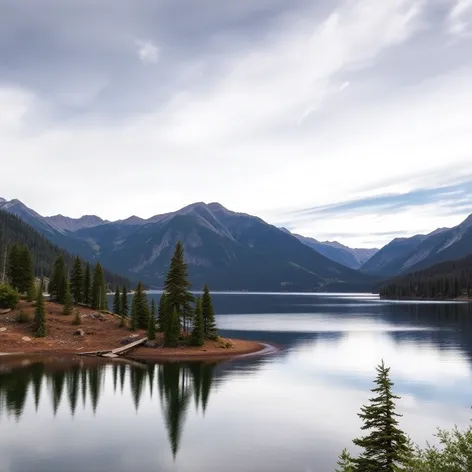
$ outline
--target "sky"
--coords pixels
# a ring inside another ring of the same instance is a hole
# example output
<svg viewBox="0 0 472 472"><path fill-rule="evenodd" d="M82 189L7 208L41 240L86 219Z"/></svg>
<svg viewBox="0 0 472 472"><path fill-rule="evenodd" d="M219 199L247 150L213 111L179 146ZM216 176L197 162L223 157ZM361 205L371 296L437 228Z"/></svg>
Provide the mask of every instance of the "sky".
<svg viewBox="0 0 472 472"><path fill-rule="evenodd" d="M459 224L472 210L472 0L240 0L232 3L213 0L0 0L0 197L17 198L43 215L63 214L74 217L92 213L113 221L134 214L144 218L174 210L196 201L217 201L230 209L257 215L272 223L320 240L337 240L355 247L380 247L395 237L429 232L437 228Z"/></svg>

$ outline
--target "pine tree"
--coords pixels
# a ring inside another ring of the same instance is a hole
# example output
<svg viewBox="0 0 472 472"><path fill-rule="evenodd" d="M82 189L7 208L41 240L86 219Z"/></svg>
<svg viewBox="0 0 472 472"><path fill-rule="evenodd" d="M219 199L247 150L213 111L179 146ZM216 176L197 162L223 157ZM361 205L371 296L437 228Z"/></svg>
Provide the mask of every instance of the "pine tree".
<svg viewBox="0 0 472 472"><path fill-rule="evenodd" d="M49 286L49 292L53 298L60 303L64 303L65 289L65 275L66 269L63 255L60 253L55 262L53 267L52 274Z"/></svg>
<svg viewBox="0 0 472 472"><path fill-rule="evenodd" d="M208 286L205 283L204 290L202 301L203 323L204 330L204 334L206 339L216 339L218 334L217 329L212 301Z"/></svg>
<svg viewBox="0 0 472 472"><path fill-rule="evenodd" d="M145 329L148 327L149 315L149 308L147 300L147 297L141 282L138 282L132 302L132 325L136 328L141 328Z"/></svg>
<svg viewBox="0 0 472 472"><path fill-rule="evenodd" d="M18 269L20 265L20 249L18 245L14 243L11 247L8 253L7 260L7 277L10 283L11 287L18 291L18 287L19 279Z"/></svg>
<svg viewBox="0 0 472 472"><path fill-rule="evenodd" d="M152 299L151 308L151 312L149 316L148 317L148 321L147 336L149 340L155 340L156 338L156 329L155 308L155 304L154 299Z"/></svg>
<svg viewBox="0 0 472 472"><path fill-rule="evenodd" d="M184 251L182 243L179 241L176 246L164 286L164 290L166 294L167 309L169 313L173 313L174 308L182 319L182 325L185 333L191 318L192 310L191 303L195 300L189 290L191 286L188 280L188 275L187 266L184 261Z"/></svg>
<svg viewBox="0 0 472 472"><path fill-rule="evenodd" d="M37 289L34 278L32 278L29 285L27 293L27 301L29 302L33 302L37 297Z"/></svg>
<svg viewBox="0 0 472 472"><path fill-rule="evenodd" d="M65 290L64 301L63 314L66 315L71 315L73 307L72 298L70 290L70 285L69 280L65 277L64 276L65 284Z"/></svg>
<svg viewBox="0 0 472 472"><path fill-rule="evenodd" d="M355 466L354 470L361 472L396 472L405 470L404 466L411 453L408 440L404 432L399 429L397 417L402 415L395 413L395 400L400 398L392 393L393 382L389 378L390 367L388 369L383 362L377 368L377 377L375 381L377 387L371 390L376 396L370 400L370 405L361 407L361 412L358 416L363 420L362 430L371 431L368 435L362 438L354 439L353 443L364 450L357 459L353 457L352 461Z"/></svg>
<svg viewBox="0 0 472 472"><path fill-rule="evenodd" d="M19 258L18 276L17 285L17 290L21 293L27 292L31 285L34 281L34 267L32 258L29 250L27 246L24 246L19 249L18 259Z"/></svg>
<svg viewBox="0 0 472 472"><path fill-rule="evenodd" d="M171 347L175 347L178 345L180 334L181 329L180 324L179 315L175 307L173 310L164 334L165 336L165 345Z"/></svg>
<svg viewBox="0 0 472 472"><path fill-rule="evenodd" d="M41 282L38 292L36 303L35 313L34 318L34 332L35 336L40 337L45 337L47 333L46 324L45 306L44 302L43 293L43 283Z"/></svg>
<svg viewBox="0 0 472 472"><path fill-rule="evenodd" d="M101 273L100 292L100 310L108 310L107 287L107 286L105 278L105 273L102 267Z"/></svg>
<svg viewBox="0 0 472 472"><path fill-rule="evenodd" d="M75 309L74 312L74 317L72 323L74 325L80 325L81 323L81 318L80 313L78 309Z"/></svg>
<svg viewBox="0 0 472 472"><path fill-rule="evenodd" d="M137 329L138 325L137 314L136 305L136 301L134 296L133 296L131 304L131 309L130 324L130 328L133 332L134 331Z"/></svg>
<svg viewBox="0 0 472 472"><path fill-rule="evenodd" d="M82 269L82 263L81 259L77 256L74 261L73 269L72 270L70 280L70 288L73 299L75 304L83 303L84 287L84 275Z"/></svg>
<svg viewBox="0 0 472 472"><path fill-rule="evenodd" d="M120 305L121 311L120 315L121 313L120 327L124 327L125 325L125 318L128 317L128 310L129 312L128 301L127 290L126 286L123 286L123 289L121 299L121 307Z"/></svg>
<svg viewBox="0 0 472 472"><path fill-rule="evenodd" d="M92 308L98 310L102 309L103 305L103 299L102 301L103 293L103 288L104 280L103 269L98 261L94 269L92 285L91 296L91 304Z"/></svg>
<svg viewBox="0 0 472 472"><path fill-rule="evenodd" d="M194 325L192 333L192 337L191 341L193 345L200 346L204 345L204 328L202 306L202 302L200 296L196 301L195 314L194 321Z"/></svg>
<svg viewBox="0 0 472 472"><path fill-rule="evenodd" d="M87 261L84 278L83 295L83 303L88 306L91 304L91 278L90 265Z"/></svg>
<svg viewBox="0 0 472 472"><path fill-rule="evenodd" d="M346 449L344 449L341 454L337 463L337 464L340 467L335 470L335 472L355 472L355 467L353 463L353 459Z"/></svg>
<svg viewBox="0 0 472 472"><path fill-rule="evenodd" d="M122 314L121 313L121 299L119 287L117 285L114 297L113 306L113 312L118 315Z"/></svg>
<svg viewBox="0 0 472 472"><path fill-rule="evenodd" d="M164 291L161 295L158 310L158 321L157 319L158 326L158 330L161 332L165 332L166 323L168 316L167 317L166 299L166 295Z"/></svg>

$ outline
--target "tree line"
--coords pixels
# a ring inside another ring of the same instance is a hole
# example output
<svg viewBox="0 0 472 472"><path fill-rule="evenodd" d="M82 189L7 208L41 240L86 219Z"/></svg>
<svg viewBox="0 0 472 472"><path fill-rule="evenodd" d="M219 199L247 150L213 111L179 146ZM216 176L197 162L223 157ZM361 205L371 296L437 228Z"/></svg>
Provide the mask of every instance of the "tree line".
<svg viewBox="0 0 472 472"><path fill-rule="evenodd" d="M217 340L217 328L211 294L206 284L203 290L202 296L195 298L190 291L191 285L188 279L188 272L184 257L183 245L178 242L171 260L162 295L156 311L154 299L149 303L142 283L138 282L129 308L128 299L126 291L120 292L120 288L116 287L113 302L113 313L120 315L120 325L124 327L127 323L132 330L141 329L146 329L149 341L156 339L156 331L163 333L164 342L165 346L174 347L183 342L198 346L204 345L205 339L212 340Z"/></svg>
<svg viewBox="0 0 472 472"><path fill-rule="evenodd" d="M3 276L3 270L8 262L9 254L15 246L25 247L29 250L33 263L33 273L38 278L51 276L51 270L56 259L61 254L67 267L72 267L74 263L74 256L67 252L62 250L19 218L5 211L0 210L0 283ZM127 278L115 273L109 271L104 268L105 277L108 285L111 287L127 285L129 288L130 282Z"/></svg>
<svg viewBox="0 0 472 472"><path fill-rule="evenodd" d="M380 288L380 296L387 298L414 298L437 299L453 299L461 297L472 298L472 255L459 260L444 262L423 270L417 271L394 279Z"/></svg>

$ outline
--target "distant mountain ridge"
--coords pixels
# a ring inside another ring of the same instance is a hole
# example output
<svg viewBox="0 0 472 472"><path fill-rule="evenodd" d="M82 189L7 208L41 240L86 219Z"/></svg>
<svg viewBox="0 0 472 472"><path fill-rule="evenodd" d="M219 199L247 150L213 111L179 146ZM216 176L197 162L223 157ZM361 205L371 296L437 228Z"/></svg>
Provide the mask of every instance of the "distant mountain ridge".
<svg viewBox="0 0 472 472"><path fill-rule="evenodd" d="M64 230L72 232L78 231L79 229L88 228L96 226L103 224L109 223L109 220L104 220L99 217L95 215L85 215L79 218L73 218L67 217L60 214L44 218L50 224L62 232Z"/></svg>
<svg viewBox="0 0 472 472"><path fill-rule="evenodd" d="M380 250L376 248L367 249L359 248L350 248L336 241L331 242L329 241L321 242L313 238L303 236L298 234L292 233L287 228L280 228L284 231L291 234L304 244L310 247L326 257L341 264L353 269L358 269L374 255Z"/></svg>
<svg viewBox="0 0 472 472"><path fill-rule="evenodd" d="M10 206L20 218L35 218L36 229L58 245L87 259L97 259L105 266L134 280L141 279L146 283L158 287L162 286L174 246L179 239L184 245L190 278L197 288L208 282L213 289L230 290L307 290L311 291L328 290L369 290L374 281L373 277L358 272L331 260L301 242L296 238L254 216L228 210L218 203L207 204L199 202L170 213L155 216L145 221L121 221L83 227L72 232L65 228L64 224L54 227L58 220L49 220L19 204ZM67 220L68 228L78 226Z"/></svg>
<svg viewBox="0 0 472 472"><path fill-rule="evenodd" d="M418 235L408 238L397 238L385 246L362 266L361 270L366 273L381 276L395 276L426 268L440 262L458 259L472 254L472 214L460 224L452 228L440 228L426 235Z"/></svg>

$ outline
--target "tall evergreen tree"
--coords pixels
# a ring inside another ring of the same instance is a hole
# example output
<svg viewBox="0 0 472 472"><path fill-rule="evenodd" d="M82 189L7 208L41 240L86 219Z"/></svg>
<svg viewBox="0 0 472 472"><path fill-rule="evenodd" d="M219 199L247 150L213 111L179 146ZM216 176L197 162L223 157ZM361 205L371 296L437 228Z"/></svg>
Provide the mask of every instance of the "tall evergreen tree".
<svg viewBox="0 0 472 472"><path fill-rule="evenodd" d="M121 311L121 318L120 325L121 327L125 326L125 318L128 317L128 313L129 309L128 304L128 297L127 290L126 286L123 286L123 289L121 297L121 307L120 305Z"/></svg>
<svg viewBox="0 0 472 472"><path fill-rule="evenodd" d="M37 288L34 277L32 278L29 284L27 292L27 300L28 302L32 302L36 299L37 295Z"/></svg>
<svg viewBox="0 0 472 472"><path fill-rule="evenodd" d="M203 320L204 332L205 338L210 339L214 339L218 336L214 310L211 297L208 286L205 283L204 290L202 300L202 306Z"/></svg>
<svg viewBox="0 0 472 472"><path fill-rule="evenodd" d="M54 264L52 272L51 279L49 285L49 292L53 298L54 298L60 303L64 303L65 291L65 277L66 269L63 255L59 254Z"/></svg>
<svg viewBox="0 0 472 472"><path fill-rule="evenodd" d="M157 321L158 325L158 330L161 332L165 332L166 322L168 320L169 316L167 315L166 300L166 295L164 291L161 295L159 304L158 309L158 317Z"/></svg>
<svg viewBox="0 0 472 472"><path fill-rule="evenodd" d="M104 288L103 286L104 284L104 280L103 269L98 261L94 269L92 285L91 296L91 304L92 308L98 310L102 309L103 305L103 299L102 301Z"/></svg>
<svg viewBox="0 0 472 472"><path fill-rule="evenodd" d="M29 250L27 246L22 246L19 251L19 261L18 274L19 278L17 284L18 285L17 289L20 293L24 293L28 291L32 284L34 280L34 267L32 258Z"/></svg>
<svg viewBox="0 0 472 472"><path fill-rule="evenodd" d="M149 315L149 308L147 300L147 297L141 282L138 282L132 302L132 321L137 329L138 328L147 329L148 325Z"/></svg>
<svg viewBox="0 0 472 472"><path fill-rule="evenodd" d="M70 288L73 299L75 304L83 303L84 289L84 275L82 269L82 263L81 258L77 256L74 261L74 264L71 272L70 281Z"/></svg>
<svg viewBox="0 0 472 472"><path fill-rule="evenodd" d="M91 304L91 279L90 264L87 262L85 270L84 278L83 295L83 303L87 306Z"/></svg>
<svg viewBox="0 0 472 472"><path fill-rule="evenodd" d="M20 256L20 248L17 244L13 244L10 248L8 253L6 266L7 272L7 277L11 286L18 291L19 279Z"/></svg>
<svg viewBox="0 0 472 472"><path fill-rule="evenodd" d="M64 301L63 314L66 315L70 315L72 314L73 304L72 297L70 289L70 285L69 281L67 277L64 277L65 282L65 290Z"/></svg>
<svg viewBox="0 0 472 472"><path fill-rule="evenodd" d="M176 307L175 306L171 313L171 316L166 325L166 330L164 334L165 340L165 345L170 347L174 347L178 345L181 329L179 317Z"/></svg>
<svg viewBox="0 0 472 472"><path fill-rule="evenodd" d="M40 337L45 337L47 333L46 324L46 320L45 307L43 295L43 285L42 280L38 292L38 296L36 301L36 305L34 319L34 332L35 336Z"/></svg>
<svg viewBox="0 0 472 472"><path fill-rule="evenodd" d="M182 326L185 333L191 320L192 310L191 303L195 300L190 291L191 285L188 280L188 275L187 266L184 260L184 251L182 243L179 241L176 246L174 253L171 260L170 266L164 286L164 290L166 294L167 310L168 316L173 313L174 308L182 321Z"/></svg>
<svg viewBox="0 0 472 472"><path fill-rule="evenodd" d="M100 309L103 310L108 310L107 288L107 286L105 277L105 273L103 269L103 267L101 271L101 275L100 290L101 290L100 297Z"/></svg>
<svg viewBox="0 0 472 472"><path fill-rule="evenodd" d="M389 378L390 369L382 362L377 368L376 387L371 390L376 395L370 400L370 404L362 407L359 416L363 421L362 430L370 431L367 436L353 440L354 444L363 449L359 457L351 459L356 472L396 472L404 470L411 452L408 440L404 432L399 429L397 417L402 416L395 411L395 400L400 398L392 393L393 382Z"/></svg>
<svg viewBox="0 0 472 472"><path fill-rule="evenodd" d="M194 325L192 333L192 344L198 346L202 346L204 343L204 327L202 307L202 302L200 296L196 301L195 315L194 320Z"/></svg>
<svg viewBox="0 0 472 472"><path fill-rule="evenodd" d="M149 314L148 319L148 321L147 336L149 340L153 340L156 339L156 327L155 308L155 304L154 299L152 299L150 316Z"/></svg>
<svg viewBox="0 0 472 472"><path fill-rule="evenodd" d="M122 314L121 313L121 299L119 287L117 285L114 297L113 306L113 312L118 315Z"/></svg>

